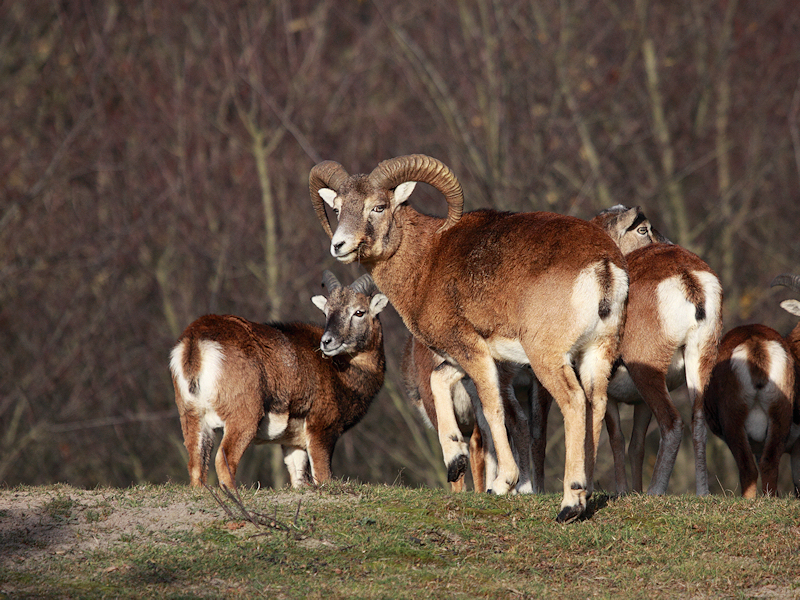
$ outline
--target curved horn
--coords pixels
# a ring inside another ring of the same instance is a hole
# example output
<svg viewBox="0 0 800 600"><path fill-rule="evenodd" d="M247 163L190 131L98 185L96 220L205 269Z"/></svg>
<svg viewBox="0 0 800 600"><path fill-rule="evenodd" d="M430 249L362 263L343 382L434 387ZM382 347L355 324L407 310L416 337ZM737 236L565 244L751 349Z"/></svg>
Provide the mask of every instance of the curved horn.
<svg viewBox="0 0 800 600"><path fill-rule="evenodd" d="M770 287L780 286L784 286L789 288L795 291L800 291L800 276L796 275L788 274L781 274L783 275L776 276L771 283Z"/></svg>
<svg viewBox="0 0 800 600"><path fill-rule="evenodd" d="M377 292L377 287L369 274L364 274L348 286L357 293L361 293L367 296L370 296Z"/></svg>
<svg viewBox="0 0 800 600"><path fill-rule="evenodd" d="M459 221L463 212L463 191L460 183L453 172L439 160L425 155L416 154L397 157L383 161L374 169L370 175L378 186L388 189L392 189L404 182L416 181L426 183L433 186L444 195L448 205L448 215L446 221L438 231L441 232L449 228Z"/></svg>
<svg viewBox="0 0 800 600"><path fill-rule="evenodd" d="M319 194L319 190L323 188L330 188L337 192L342 184L349 176L346 170L338 163L334 161L325 161L316 165L311 169L309 177L309 186L312 203L318 218L330 239L333 235L325 208L324 201Z"/></svg>
<svg viewBox="0 0 800 600"><path fill-rule="evenodd" d="M329 293L333 291L342 287L342 285L331 271L325 270L323 273L323 285L325 286Z"/></svg>

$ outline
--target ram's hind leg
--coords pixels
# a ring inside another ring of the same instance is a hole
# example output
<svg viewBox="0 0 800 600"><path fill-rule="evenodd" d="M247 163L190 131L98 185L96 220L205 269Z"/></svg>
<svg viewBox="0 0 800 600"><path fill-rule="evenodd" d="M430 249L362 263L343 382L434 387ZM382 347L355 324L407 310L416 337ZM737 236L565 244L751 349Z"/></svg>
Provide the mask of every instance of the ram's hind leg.
<svg viewBox="0 0 800 600"><path fill-rule="evenodd" d="M206 484L208 470L213 444L213 430L203 427L201 420L197 413L187 407L180 396L180 392L176 389L176 401L179 407L180 419L185 445L188 455L188 471L190 479L190 485L194 487Z"/></svg>
<svg viewBox="0 0 800 600"><path fill-rule="evenodd" d="M594 471L600 436L605 418L608 403L607 392L609 379L613 363L616 357L616 335L602 338L585 349L579 366L580 382L587 399L587 426L591 421L591 429L587 431L585 464L588 488L587 497L592 495Z"/></svg>
<svg viewBox="0 0 800 600"><path fill-rule="evenodd" d="M531 365L538 380L550 393L560 408L564 418L565 449L566 453L564 483L564 493L557 521L566 523L574 520L585 511L590 487L586 472L587 456L586 448L587 432L587 401L585 393L578 380L576 373L570 364L565 364L555 367L533 360Z"/></svg>

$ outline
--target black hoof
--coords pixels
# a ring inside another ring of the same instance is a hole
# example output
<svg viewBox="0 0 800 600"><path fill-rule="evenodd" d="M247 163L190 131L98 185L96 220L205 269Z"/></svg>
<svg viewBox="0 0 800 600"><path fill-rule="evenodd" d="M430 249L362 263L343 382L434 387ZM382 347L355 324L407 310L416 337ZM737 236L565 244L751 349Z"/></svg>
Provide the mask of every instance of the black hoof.
<svg viewBox="0 0 800 600"><path fill-rule="evenodd" d="M571 506L563 508L556 518L556 522L567 524L572 522L576 520L585 510L579 505L576 506Z"/></svg>
<svg viewBox="0 0 800 600"><path fill-rule="evenodd" d="M468 458L464 455L460 455L453 460L448 467L447 480L452 483L458 480L466 472L468 464Z"/></svg>

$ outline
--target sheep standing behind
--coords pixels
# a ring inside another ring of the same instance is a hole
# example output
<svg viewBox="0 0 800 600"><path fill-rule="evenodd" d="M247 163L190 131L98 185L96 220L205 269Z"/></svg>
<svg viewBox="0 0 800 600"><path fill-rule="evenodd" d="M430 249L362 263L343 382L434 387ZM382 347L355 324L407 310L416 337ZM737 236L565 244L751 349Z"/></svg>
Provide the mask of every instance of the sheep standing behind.
<svg viewBox="0 0 800 600"><path fill-rule="evenodd" d="M706 263L689 251L671 243L654 229L640 207L630 208L619 205L599 213L592 221L602 227L621 249L627 260L630 280L627 315L621 346L621 361L616 365L608 386L608 400L605 421L614 458L617 493L625 493L629 490L625 466L625 442L620 423L618 403L634 404L634 425L628 450L634 490L641 491L645 436L653 413L657 416L661 438L648 493L665 494L682 438L683 421L668 392L686 383L692 405L692 436L695 455L696 489L698 495L708 494L708 480L705 455L706 437L703 408L703 395L716 359L718 342L722 327L722 289L718 278ZM543 472L545 434L550 403L546 391L542 390L533 402L531 419L535 486Z"/></svg>
<svg viewBox="0 0 800 600"><path fill-rule="evenodd" d="M776 495L780 458L784 452L790 453L795 494L800 496L800 426L792 423L793 408L797 400L795 396L795 362L788 344L774 329L761 325L745 325L733 329L724 336L720 345L718 361L713 371L705 398L704 408L707 422L711 431L725 441L732 453L739 472L742 495L747 498L755 498L759 472L760 470L763 495Z"/></svg>
<svg viewBox="0 0 800 600"><path fill-rule="evenodd" d="M336 443L342 433L360 421L383 384L385 369L382 329L378 315L388 303L367 274L348 286L343 286L327 270L322 278L331 297L315 296L311 301L327 315L325 328L303 323L263 325L230 315L206 315L189 325L172 351L170 365L185 444L189 457L188 467L191 486L205 484L213 443L213 430L223 428L224 434L214 463L219 483L229 488L234 487L237 465L250 443L281 443L292 486L298 487L307 481L310 460L311 482L319 484L331 478L331 457Z"/></svg>
<svg viewBox="0 0 800 600"><path fill-rule="evenodd" d="M487 491L486 481L494 481L497 470L496 456L490 430L473 384L467 377L455 383L450 394L440 399L435 398L431 386L431 374L445 361L410 335L404 348L401 370L407 394L427 425L439 433L448 431L457 427L465 438L469 438L469 460L475 491ZM511 436L512 448L520 469L520 478L516 488L517 493L532 493L532 485L530 477L530 438L526 416L515 395L513 388L513 379L519 367L506 363L499 363L498 370L507 428ZM464 477L465 466L448 471L452 490L459 492L465 490ZM455 424L439 426L440 420L455 420Z"/></svg>

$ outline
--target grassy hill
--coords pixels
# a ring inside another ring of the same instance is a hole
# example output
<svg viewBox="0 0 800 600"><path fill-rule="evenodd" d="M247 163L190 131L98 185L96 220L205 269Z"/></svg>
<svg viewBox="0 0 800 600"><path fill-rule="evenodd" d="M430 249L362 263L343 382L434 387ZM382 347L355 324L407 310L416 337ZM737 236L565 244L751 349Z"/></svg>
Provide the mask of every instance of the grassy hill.
<svg viewBox="0 0 800 600"><path fill-rule="evenodd" d="M554 522L560 499L557 495L501 497L469 493L456 495L440 490L368 485L337 481L309 491L239 489L241 503L221 496L221 505L208 490L193 490L181 485L81 490L67 486L21 487L0 491L0 597L99 598L103 597L214 598L535 598L637 597L656 598L800 598L800 501L790 497L747 501L732 496L593 497L588 518L564 527Z"/></svg>

